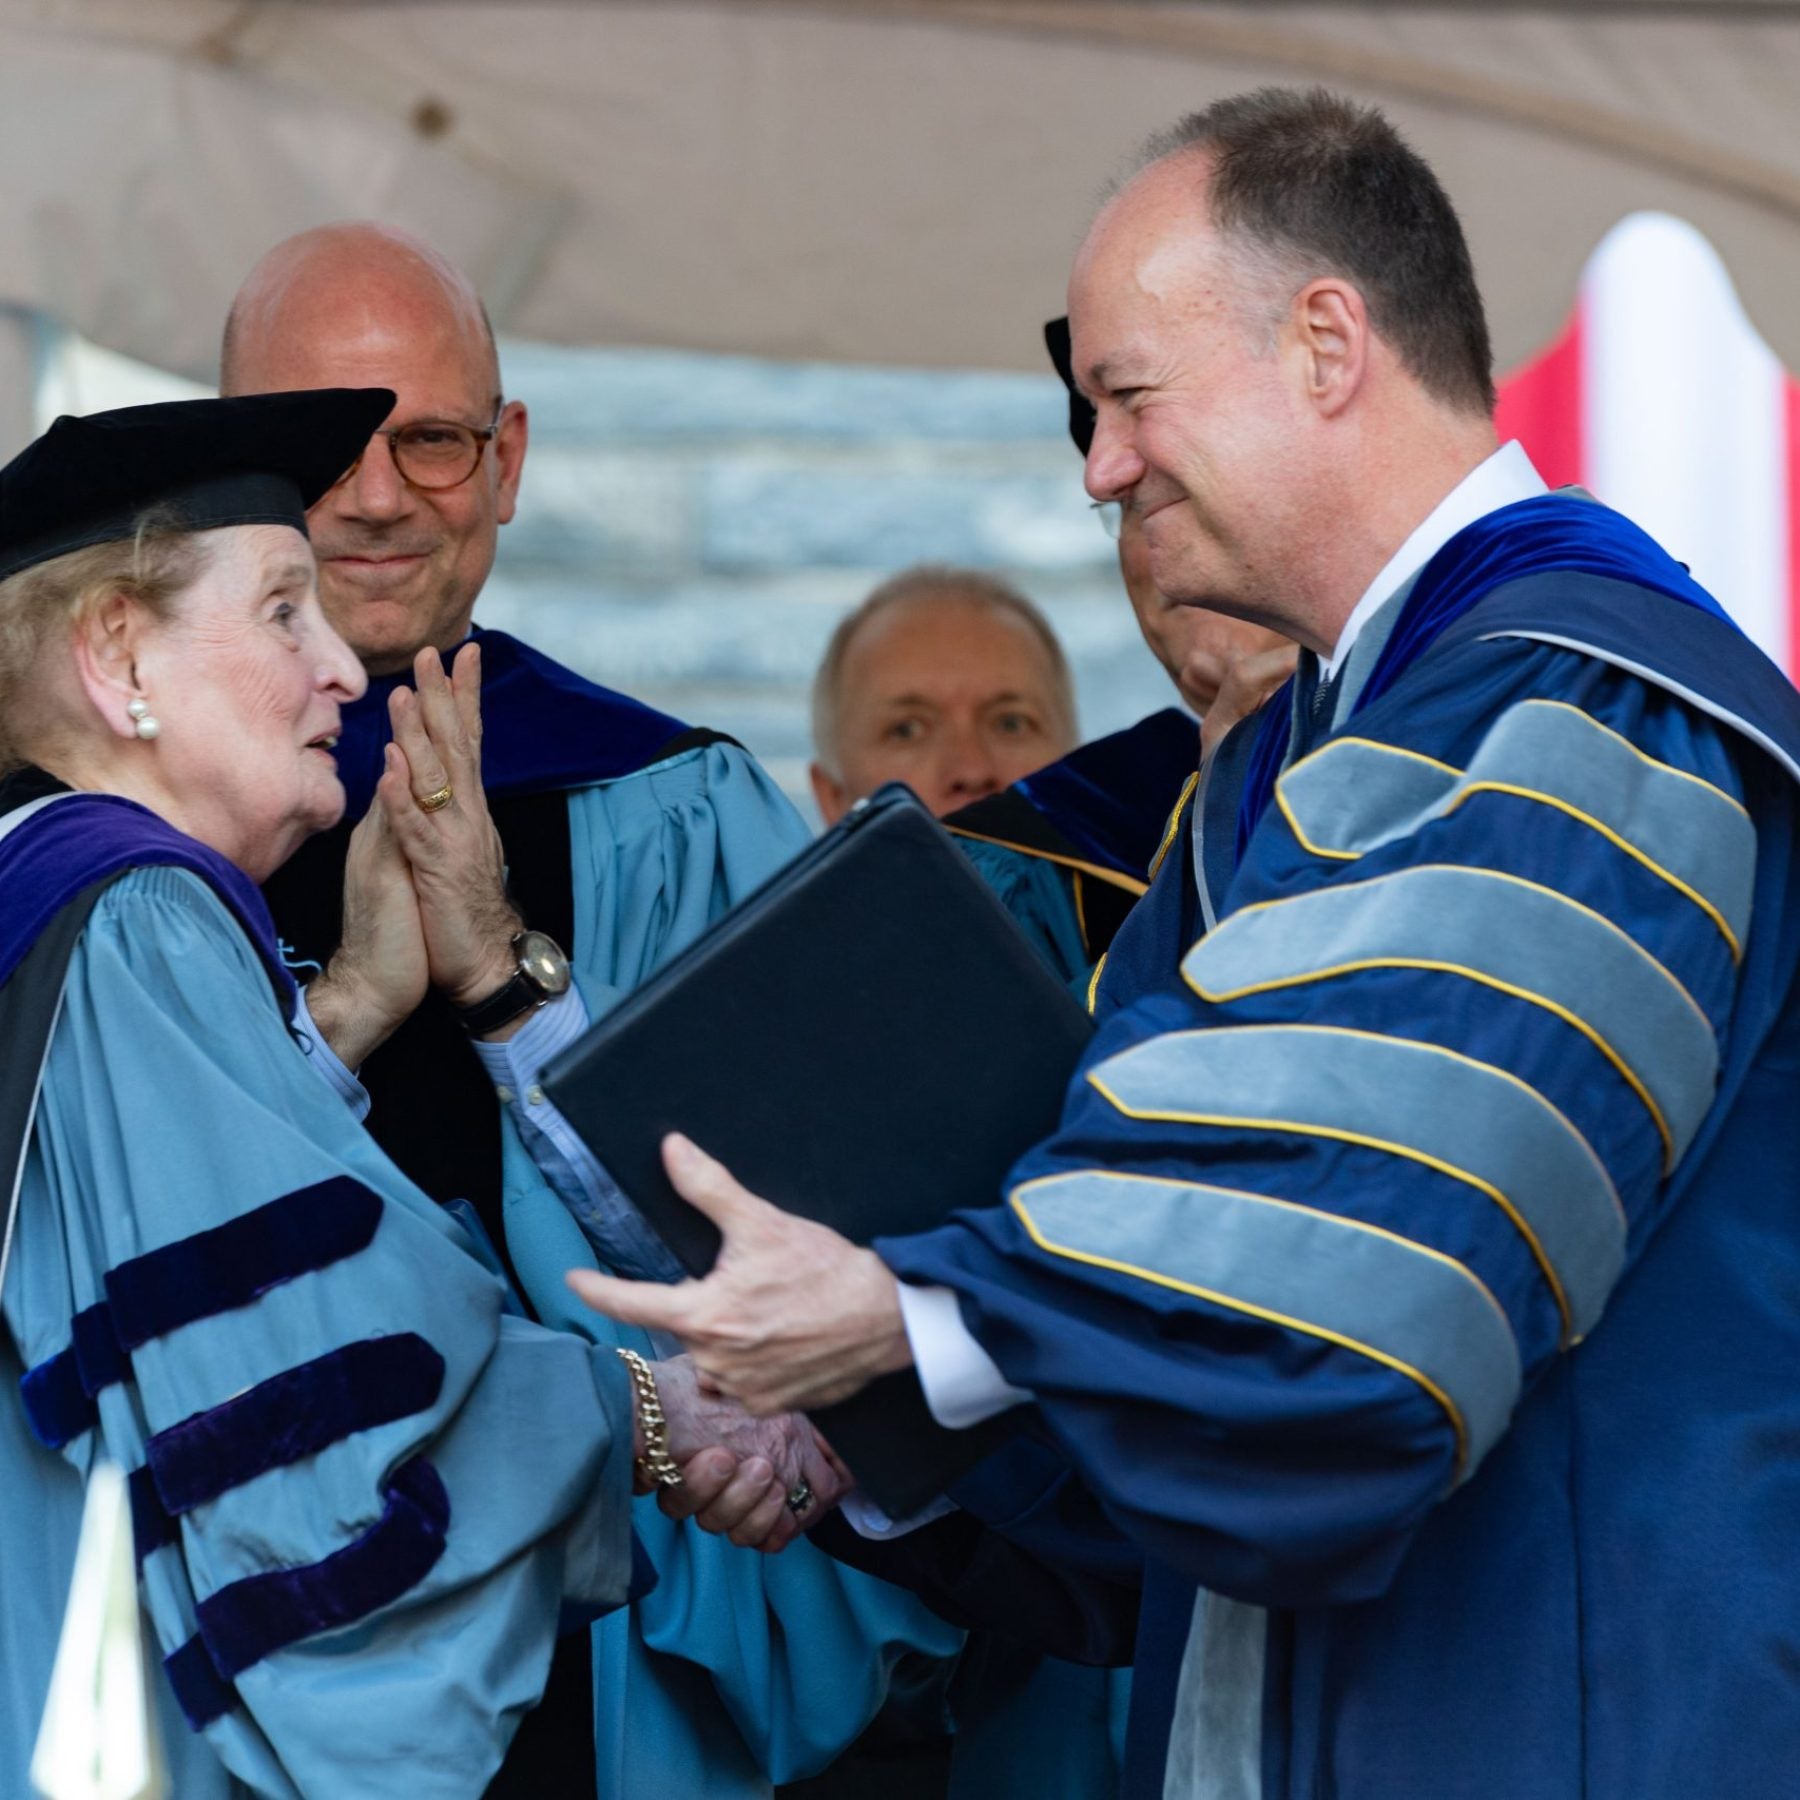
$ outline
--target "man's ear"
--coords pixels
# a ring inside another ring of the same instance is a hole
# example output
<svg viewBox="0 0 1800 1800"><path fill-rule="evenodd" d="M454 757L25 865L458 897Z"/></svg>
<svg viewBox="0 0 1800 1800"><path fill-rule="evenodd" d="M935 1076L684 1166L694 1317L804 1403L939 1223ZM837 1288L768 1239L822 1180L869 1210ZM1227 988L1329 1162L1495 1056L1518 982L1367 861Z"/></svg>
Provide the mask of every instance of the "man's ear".
<svg viewBox="0 0 1800 1800"><path fill-rule="evenodd" d="M492 445L497 475L497 517L500 524L509 524L514 516L528 441L528 414L523 402L515 400L505 403Z"/></svg>
<svg viewBox="0 0 1800 1800"><path fill-rule="evenodd" d="M1290 315L1290 328L1306 385L1307 396L1322 418L1331 418L1342 412L1359 391L1366 374L1371 344L1366 305L1358 289L1342 278L1326 277L1312 281L1295 296Z"/></svg>
<svg viewBox="0 0 1800 1800"><path fill-rule="evenodd" d="M809 777L816 804L826 826L834 825L849 808L851 798L846 784L829 774L822 764L814 760L809 766Z"/></svg>
<svg viewBox="0 0 1800 1800"><path fill-rule="evenodd" d="M82 689L97 712L117 737L134 738L137 734L137 724L126 708L136 698L150 699L139 687L136 658L149 616L142 603L116 591L92 608L75 627L74 641L75 661Z"/></svg>

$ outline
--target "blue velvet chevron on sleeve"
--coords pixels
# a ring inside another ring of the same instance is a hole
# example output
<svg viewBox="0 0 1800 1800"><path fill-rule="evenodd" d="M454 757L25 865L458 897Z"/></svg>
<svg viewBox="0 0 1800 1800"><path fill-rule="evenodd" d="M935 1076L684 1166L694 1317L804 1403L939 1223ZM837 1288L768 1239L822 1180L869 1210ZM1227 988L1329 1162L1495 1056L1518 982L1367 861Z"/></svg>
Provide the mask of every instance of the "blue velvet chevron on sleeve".
<svg viewBox="0 0 1800 1800"><path fill-rule="evenodd" d="M242 930L193 873L159 868L129 872L99 899L72 958L21 1188L19 1237L7 1287L4 1337L21 1352L25 1423L77 1473L105 1454L127 1471L145 1608L174 1700L202 1738L170 1735L182 1795L342 1793L362 1769L402 1767L415 1800L479 1792L540 1692L564 1606L592 1612L624 1603L632 1575L629 1469L630 1394L616 1358L505 1313L502 1284L466 1249L460 1229L391 1165L293 1045ZM55 1623L69 1573L36 1557L50 1478L9 1439L4 1479L26 1502L0 1540L18 1617ZM20 1791L30 1743L0 1729L0 1792ZM48 1640L2 1674L13 1685L52 1652Z"/></svg>
<svg viewBox="0 0 1800 1800"><path fill-rule="evenodd" d="M1697 711L1634 678L1559 648L1485 644L1418 671L1285 774L1237 869L1219 925L1182 958L1178 976L1110 1014L1071 1089L1060 1131L1014 1170L1005 1205L880 1249L901 1276L955 1286L970 1324L1009 1380L1035 1392L1051 1430L1112 1514L1151 1551L1217 1591L1275 1606L1361 1599L1383 1590L1424 1514L1479 1467L1534 1379L1600 1324L1610 1296L1658 1223L1712 1104L1729 1035L1756 880L1757 839L1727 736Z"/></svg>

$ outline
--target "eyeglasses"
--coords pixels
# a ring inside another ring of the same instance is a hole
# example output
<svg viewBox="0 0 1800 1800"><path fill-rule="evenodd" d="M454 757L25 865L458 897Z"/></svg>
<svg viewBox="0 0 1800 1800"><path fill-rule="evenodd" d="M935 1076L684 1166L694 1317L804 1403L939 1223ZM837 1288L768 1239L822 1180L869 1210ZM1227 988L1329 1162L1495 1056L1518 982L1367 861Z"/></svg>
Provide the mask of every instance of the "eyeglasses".
<svg viewBox="0 0 1800 1800"><path fill-rule="evenodd" d="M399 475L411 488L426 491L442 491L458 487L474 476L486 446L496 435L504 405L503 401L488 428L476 428L455 421L423 420L373 434L385 439ZM336 484L350 479L361 465L361 452Z"/></svg>
<svg viewBox="0 0 1800 1800"><path fill-rule="evenodd" d="M1116 542L1121 537L1123 510L1122 503L1115 501L1092 501L1089 506L1108 538Z"/></svg>

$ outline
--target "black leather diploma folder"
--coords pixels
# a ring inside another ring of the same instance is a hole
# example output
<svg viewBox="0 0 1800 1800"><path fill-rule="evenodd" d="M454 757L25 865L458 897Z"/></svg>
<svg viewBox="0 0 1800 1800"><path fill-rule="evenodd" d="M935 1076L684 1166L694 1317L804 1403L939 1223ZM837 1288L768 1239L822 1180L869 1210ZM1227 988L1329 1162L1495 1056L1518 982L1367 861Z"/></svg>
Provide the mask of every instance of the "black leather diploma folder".
<svg viewBox="0 0 1800 1800"><path fill-rule="evenodd" d="M787 1210L828 1224L856 1242L929 1229L957 1209L999 1205L1009 1164L1057 1125L1064 1089L1092 1030L1086 1012L1053 975L946 834L909 790L892 784L862 804L603 1019L543 1072L542 1086L689 1271L704 1275L719 1250L716 1228L675 1193L661 1167L660 1138L677 1128L726 1164L747 1187ZM1009 1428L1000 1421L951 1433L932 1420L915 1376L907 1370L814 1417L874 1501L896 1518L914 1511L995 1446Z"/></svg>

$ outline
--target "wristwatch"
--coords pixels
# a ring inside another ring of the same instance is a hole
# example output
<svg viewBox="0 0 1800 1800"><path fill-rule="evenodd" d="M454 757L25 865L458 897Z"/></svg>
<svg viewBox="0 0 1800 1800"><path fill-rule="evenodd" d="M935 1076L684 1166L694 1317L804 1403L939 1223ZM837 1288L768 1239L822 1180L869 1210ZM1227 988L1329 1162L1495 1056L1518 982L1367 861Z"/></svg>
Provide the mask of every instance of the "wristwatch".
<svg viewBox="0 0 1800 1800"><path fill-rule="evenodd" d="M571 985L570 965L564 952L551 937L540 931L524 930L510 938L510 947L516 958L516 973L499 990L473 1005L456 1009L465 1028L474 1036L482 1036L565 993Z"/></svg>

